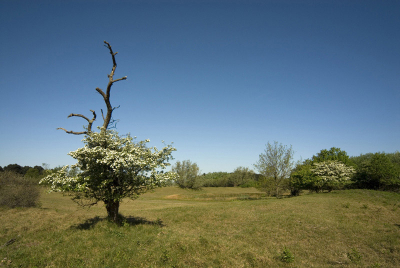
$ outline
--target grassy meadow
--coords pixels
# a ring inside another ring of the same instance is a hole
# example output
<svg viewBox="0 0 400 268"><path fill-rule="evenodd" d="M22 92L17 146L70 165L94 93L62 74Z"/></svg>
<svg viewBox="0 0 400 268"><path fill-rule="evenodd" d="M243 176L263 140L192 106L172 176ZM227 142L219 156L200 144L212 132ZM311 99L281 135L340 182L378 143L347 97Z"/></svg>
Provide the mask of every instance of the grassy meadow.
<svg viewBox="0 0 400 268"><path fill-rule="evenodd" d="M0 266L9 267L400 267L400 194L365 190L348 190L317 194L304 194L298 197L278 199L268 197L254 188L205 188L199 191L185 190L174 187L166 187L143 195L135 201L124 200L119 211L126 218L122 226L116 226L105 220L106 210L101 204L89 209L80 208L67 197L57 193L41 193L41 208L0 209Z"/></svg>

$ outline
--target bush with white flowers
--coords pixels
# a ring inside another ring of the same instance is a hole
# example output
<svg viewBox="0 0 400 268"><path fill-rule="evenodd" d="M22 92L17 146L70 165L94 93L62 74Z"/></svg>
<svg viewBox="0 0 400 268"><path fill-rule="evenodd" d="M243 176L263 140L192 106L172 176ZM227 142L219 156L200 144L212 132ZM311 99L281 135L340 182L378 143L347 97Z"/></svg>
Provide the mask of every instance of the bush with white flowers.
<svg viewBox="0 0 400 268"><path fill-rule="evenodd" d="M106 206L109 218L115 220L118 213L119 203L123 198L128 197L134 199L143 193L151 189L165 185L165 183L176 178L176 174L171 172L164 172L165 168L170 165L168 162L172 157L172 152L177 150L170 144L159 150L155 147L149 148L145 145L150 141L148 140L136 142L129 134L124 137L119 136L117 132L112 130L106 130L98 132L89 132L83 140L85 146L68 154L78 161L72 167L77 167L81 170L74 178L67 175L68 166L63 167L61 170L42 179L40 183L50 185L51 191L56 191L67 192L73 195L73 199L83 205L90 205L95 204L99 201L103 201Z"/></svg>
<svg viewBox="0 0 400 268"><path fill-rule="evenodd" d="M322 190L326 190L331 191L334 189L341 189L348 185L352 183L351 178L355 173L355 169L353 167L345 165L345 164L339 161L326 161L324 162L314 163L311 169L313 175L313 179L312 188L318 192Z"/></svg>

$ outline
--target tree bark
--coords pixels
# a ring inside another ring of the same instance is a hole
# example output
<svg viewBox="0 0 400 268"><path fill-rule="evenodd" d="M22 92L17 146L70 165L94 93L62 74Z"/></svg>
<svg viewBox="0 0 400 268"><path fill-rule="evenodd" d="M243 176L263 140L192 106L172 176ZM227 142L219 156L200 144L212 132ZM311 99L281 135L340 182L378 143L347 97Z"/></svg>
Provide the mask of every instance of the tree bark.
<svg viewBox="0 0 400 268"><path fill-rule="evenodd" d="M111 222L118 223L119 207L119 201L115 201L111 200L112 201L106 201L105 203L107 211L108 217L108 218Z"/></svg>

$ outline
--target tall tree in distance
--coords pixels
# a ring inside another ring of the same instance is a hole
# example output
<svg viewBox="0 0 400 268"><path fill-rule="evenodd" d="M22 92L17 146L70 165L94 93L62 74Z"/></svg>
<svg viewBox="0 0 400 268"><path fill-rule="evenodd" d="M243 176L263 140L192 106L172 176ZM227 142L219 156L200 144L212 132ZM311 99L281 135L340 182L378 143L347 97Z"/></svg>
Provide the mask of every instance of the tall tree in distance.
<svg viewBox="0 0 400 268"><path fill-rule="evenodd" d="M328 161L339 161L347 165L348 165L352 162L351 161L346 151L341 150L340 148L333 147L329 149L331 150L322 149L318 154L313 156L312 158L312 162L314 163L318 163Z"/></svg>
<svg viewBox="0 0 400 268"><path fill-rule="evenodd" d="M288 147L285 145L279 144L276 140L273 145L268 142L264 151L264 153L260 154L258 162L254 165L257 170L264 176L268 185L264 186L269 188L272 187L275 193L274 195L279 198L286 182L290 175L293 168L295 164L293 160L294 150L293 152L292 146ZM261 188L265 188L262 185Z"/></svg>
<svg viewBox="0 0 400 268"><path fill-rule="evenodd" d="M95 89L104 99L107 109L105 116L102 110L103 124L96 133L92 129L93 123L96 119L96 112L91 110L94 118L90 119L81 114L71 114L67 117L80 117L86 120L88 124L85 130L80 132L67 130L59 127L68 134L85 135L83 141L85 146L68 154L78 161L75 165L66 166L42 179L40 183L50 185L52 191L66 192L72 195L74 201L83 206L90 206L102 201L105 205L109 221L119 222L119 206L123 198L127 197L134 199L147 190L162 186L169 180L176 178L174 173L162 171L169 165L168 161L172 158L171 153L176 150L172 145L167 145L163 149L149 148L145 145L151 140L135 142L129 134L124 137L119 136L117 132L109 129L113 122L112 113L115 109L110 102L111 87L116 82L126 79L126 76L118 79L114 79L114 74L117 66L115 58L118 52L114 53L109 43L104 41L105 45L111 54L113 65L111 72L108 76L109 80L105 93L100 87ZM68 171L79 168L80 172L72 174Z"/></svg>
<svg viewBox="0 0 400 268"><path fill-rule="evenodd" d="M182 162L178 161L173 165L172 170L174 172L177 174L176 182L179 187L182 188L188 188L190 189L197 190L201 188L202 184L200 180L200 170L197 164L193 163L189 160L183 160Z"/></svg>

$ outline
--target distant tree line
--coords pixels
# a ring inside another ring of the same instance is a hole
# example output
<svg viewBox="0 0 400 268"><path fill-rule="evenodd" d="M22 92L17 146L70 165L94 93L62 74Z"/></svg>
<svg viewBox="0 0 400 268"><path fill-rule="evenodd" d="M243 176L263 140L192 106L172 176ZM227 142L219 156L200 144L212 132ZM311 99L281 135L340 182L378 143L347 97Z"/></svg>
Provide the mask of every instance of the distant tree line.
<svg viewBox="0 0 400 268"><path fill-rule="evenodd" d="M248 168L244 167L239 167L235 169L232 173L224 172L217 172L205 173L201 174L200 170L197 164L193 163L189 160L185 160L183 161L177 161L174 165L172 170L178 174L178 178L174 183L181 188L184 188L197 190L203 187L255 187L257 182L261 175L257 174L252 170Z"/></svg>
<svg viewBox="0 0 400 268"><path fill-rule="evenodd" d="M0 172L6 171L13 172L20 175L34 178L38 178L45 174L45 168L42 166L46 166L46 164L44 164L41 166L36 165L36 166L33 167L29 166L21 166L18 164L9 164L9 165L2 167L0 165Z"/></svg>
<svg viewBox="0 0 400 268"><path fill-rule="evenodd" d="M40 179L48 175L56 172L62 169L62 166L60 166L50 169L48 164L44 163L40 166L36 165L34 167L30 166L22 166L18 164L10 164L6 166L2 167L0 165L0 172L13 173L31 180L38 183ZM80 172L78 168L68 168L67 171L67 176L72 177L76 175Z"/></svg>
<svg viewBox="0 0 400 268"><path fill-rule="evenodd" d="M255 187L265 192L269 195L279 197L288 192L293 196L299 195L304 190L312 191L317 193L327 191L353 188L395 191L400 191L400 152L388 153L383 152L362 154L358 156L349 157L347 153L339 148L324 149L309 159L295 163L293 159L293 148L275 142L272 144L268 143L264 152L260 156L259 160L254 166L258 173L246 167L238 167L232 172L219 172L201 173L199 166L189 160L177 161L171 169L179 175L170 185L176 185L182 188L198 190L204 187ZM0 172L9 174L13 173L36 182L45 176L60 170L62 166L51 169L45 163L41 166L21 166L17 164L11 164L0 168ZM81 171L76 168L71 168L65 171L68 177L74 177Z"/></svg>
<svg viewBox="0 0 400 268"><path fill-rule="evenodd" d="M304 190L319 192L353 188L357 188L381 190L400 191L400 152L390 153L370 153L358 156L349 157L347 153L339 148L324 149L309 159L295 163L293 159L294 150L290 147L275 142L272 144L268 143L264 152L260 156L259 160L254 166L259 174L246 167L238 167L232 173L224 172L201 173L198 165L189 160L177 161L172 170L180 176L174 183L182 188L197 189L204 187L255 187L265 191L268 195L279 197L285 192L289 192L293 196L299 195Z"/></svg>

